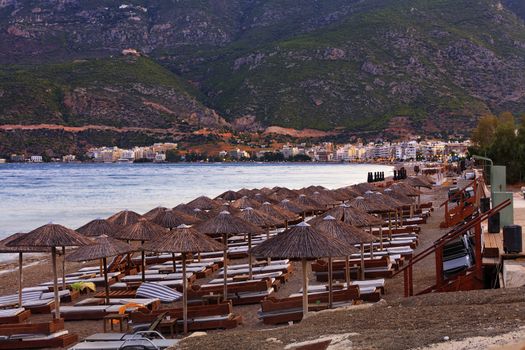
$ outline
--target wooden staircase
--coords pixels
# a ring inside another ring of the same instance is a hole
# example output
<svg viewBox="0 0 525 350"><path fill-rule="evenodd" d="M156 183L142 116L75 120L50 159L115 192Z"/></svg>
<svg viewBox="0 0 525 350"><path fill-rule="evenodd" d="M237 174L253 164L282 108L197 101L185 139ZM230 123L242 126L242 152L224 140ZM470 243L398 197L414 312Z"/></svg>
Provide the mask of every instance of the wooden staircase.
<svg viewBox="0 0 525 350"><path fill-rule="evenodd" d="M445 207L444 220L440 225L441 228L447 228L455 226L464 221L471 216L477 211L480 198L481 189L483 188L482 178L480 177L471 182L440 205L440 207ZM472 197L468 196L466 189L472 187L474 191L474 196ZM457 206L451 206L451 205L450 199L457 200Z"/></svg>
<svg viewBox="0 0 525 350"><path fill-rule="evenodd" d="M483 280L482 255L482 229L481 224L489 218L511 204L511 200L506 200L495 207L483 213L475 212L469 220L461 224L457 225L450 231L435 241L433 245L410 258L407 264L395 272L393 276L403 273L404 279L404 293L405 297L414 296L413 283L413 269L415 264L432 254L435 254L436 283L433 285L415 294L418 295L433 292L442 292L466 290L482 289L484 285ZM475 265L457 274L447 278L444 277L443 262L443 250L446 245L469 231L474 231L474 259Z"/></svg>

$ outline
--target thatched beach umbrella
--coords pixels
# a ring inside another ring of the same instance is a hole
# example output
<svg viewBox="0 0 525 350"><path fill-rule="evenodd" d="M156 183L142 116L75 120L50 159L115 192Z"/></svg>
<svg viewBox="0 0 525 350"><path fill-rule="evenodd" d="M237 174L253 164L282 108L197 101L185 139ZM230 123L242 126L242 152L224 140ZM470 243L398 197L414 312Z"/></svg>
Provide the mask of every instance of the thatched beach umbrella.
<svg viewBox="0 0 525 350"><path fill-rule="evenodd" d="M151 217L150 221L168 229L172 229L179 226L183 224L192 225L201 221L194 216L179 212L177 212L171 209L167 209L158 212L152 217Z"/></svg>
<svg viewBox="0 0 525 350"><path fill-rule="evenodd" d="M81 246L71 253L65 258L69 261L75 261L79 262L81 261L98 260L102 259L104 280L105 284L105 295L106 305L109 305L109 285L108 281L107 258L128 253L137 251L138 249L132 247L128 244L103 234L97 237L93 237L93 244L86 246Z"/></svg>
<svg viewBox="0 0 525 350"><path fill-rule="evenodd" d="M248 198L247 196L243 196L242 198L236 200L232 203L231 203L230 207L240 209L244 209L248 207L256 208L260 206L262 204L257 201L253 199Z"/></svg>
<svg viewBox="0 0 525 350"><path fill-rule="evenodd" d="M208 214L212 215L210 217L210 218L219 215L221 212L226 211L230 212L230 214L234 215L240 213L241 209L237 208L231 206L230 203L225 203L220 206L209 211Z"/></svg>
<svg viewBox="0 0 525 350"><path fill-rule="evenodd" d="M381 202L376 200L376 198L359 196L348 202L349 207L360 209L368 213L385 213L391 210L391 208Z"/></svg>
<svg viewBox="0 0 525 350"><path fill-rule="evenodd" d="M268 196L265 194L261 192L258 192L254 194L252 198L261 204L265 203L266 202L272 202L272 199Z"/></svg>
<svg viewBox="0 0 525 350"><path fill-rule="evenodd" d="M154 252L161 253L182 253L182 259L183 291L183 311L184 335L188 333L187 310L187 287L186 266L187 254L192 253L197 253L215 251L219 251L224 249L223 245L192 228L186 225L180 225L169 233L160 237L160 238L145 244L144 249Z"/></svg>
<svg viewBox="0 0 525 350"><path fill-rule="evenodd" d="M225 192L214 198L217 200L218 199L226 200L231 202L243 197L243 195L242 195L237 192L230 190L229 190Z"/></svg>
<svg viewBox="0 0 525 350"><path fill-rule="evenodd" d="M359 184L358 184L351 186L353 190L361 195L368 191L377 191L378 189L377 187L371 184L367 183L361 183Z"/></svg>
<svg viewBox="0 0 525 350"><path fill-rule="evenodd" d="M194 208L198 208L202 210L211 210L220 206L223 204L219 201L211 199L205 196L201 196L187 203L188 206Z"/></svg>
<svg viewBox="0 0 525 350"><path fill-rule="evenodd" d="M359 196L360 196L360 193L355 190L354 188L350 187L344 187L333 190L331 190L330 193L333 197L340 201L347 201Z"/></svg>
<svg viewBox="0 0 525 350"><path fill-rule="evenodd" d="M171 209L177 212L184 213L188 215L193 216L202 221L211 218L213 215L199 208L193 208L185 204L180 204Z"/></svg>
<svg viewBox="0 0 525 350"><path fill-rule="evenodd" d="M237 193L242 196L240 197L246 196L250 197L253 193L254 195L254 190L252 190L245 188L243 188L239 190L238 189Z"/></svg>
<svg viewBox="0 0 525 350"><path fill-rule="evenodd" d="M408 177L402 181L407 183L412 186L417 187L424 187L430 189L432 189L432 184L427 177L423 175L424 176L414 176Z"/></svg>
<svg viewBox="0 0 525 350"><path fill-rule="evenodd" d="M391 185L390 188L395 191L398 191L410 197L415 197L419 196L423 193L414 187L406 183L402 182L398 182Z"/></svg>
<svg viewBox="0 0 525 350"><path fill-rule="evenodd" d="M270 197L273 198L277 199L278 201L282 201L283 199L296 198L299 193L296 191L283 187L274 187L272 193Z"/></svg>
<svg viewBox="0 0 525 350"><path fill-rule="evenodd" d="M404 204L389 196L385 196L379 192L375 192L367 191L363 196L371 201L375 201L378 203L382 203L387 207L391 209L385 213L389 214L388 215L388 220L389 236L391 240L392 234L392 219L391 214L394 213L396 221L396 228L398 225L398 209L403 209L403 205ZM381 250L382 248L382 236L381 238Z"/></svg>
<svg viewBox="0 0 525 350"><path fill-rule="evenodd" d="M247 207L242 210L237 214L234 215L261 228L268 228L275 227L281 224L281 220L274 217L270 216L265 213L251 207Z"/></svg>
<svg viewBox="0 0 525 350"><path fill-rule="evenodd" d="M326 216L322 221L315 225L316 228L330 235L343 241L347 244L353 247L356 244L360 244L361 260L361 276L364 280L364 243L373 243L376 239L376 237L369 233L361 229L341 221L337 221L333 216ZM345 256L345 265L346 273L345 277L348 287L350 282L349 255ZM359 252L356 248L354 252Z"/></svg>
<svg viewBox="0 0 525 350"><path fill-rule="evenodd" d="M224 263L223 271L224 273L224 300L227 300L227 268L228 258L227 254L228 238L228 234L248 234L251 241L251 235L263 233L263 230L256 226L238 217L233 216L227 211L223 211L216 216L210 219L196 225L195 229L202 233L209 235L213 237L222 236L224 247L223 255Z"/></svg>
<svg viewBox="0 0 525 350"><path fill-rule="evenodd" d="M23 253L36 253L47 252L51 249L46 248L36 247L25 247L21 246L17 247L13 247L7 246L7 244L21 237L27 233L16 233L0 241L0 253L18 253L19 271L19 277L18 281L19 287L19 307L22 307L23 299L22 301L23 278Z"/></svg>
<svg viewBox="0 0 525 350"><path fill-rule="evenodd" d="M115 234L114 238L129 241L140 241L142 246L145 241L149 241L153 240L166 233L167 231L164 227L160 226L143 218L133 224L125 226ZM145 254L143 248L141 251L141 263L142 281L145 282Z"/></svg>
<svg viewBox="0 0 525 350"><path fill-rule="evenodd" d="M156 207L143 214L142 217L147 219L150 220L154 217L159 213L164 211L168 209L168 208L161 206L157 206L159 207Z"/></svg>
<svg viewBox="0 0 525 350"><path fill-rule="evenodd" d="M399 191L396 191L391 188L385 188L383 192L384 195L388 196L397 200L404 205L402 207L409 206L410 216L411 217L413 216L414 208L415 203L414 202L413 198L407 196ZM401 215L403 215L405 210L401 210Z"/></svg>
<svg viewBox="0 0 525 350"><path fill-rule="evenodd" d="M294 201L287 199L282 199L277 205L277 206L294 213L299 215L303 215L305 210L309 210L308 209L301 206Z"/></svg>
<svg viewBox="0 0 525 350"><path fill-rule="evenodd" d="M336 199L332 196L330 192L326 191L315 191L310 195L311 199L320 204L324 205L324 207L328 207L336 204L341 201Z"/></svg>
<svg viewBox="0 0 525 350"><path fill-rule="evenodd" d="M142 217L141 215L133 211L127 210L123 210L111 216L107 219L110 223L120 226L124 226L138 222Z"/></svg>
<svg viewBox="0 0 525 350"><path fill-rule="evenodd" d="M304 222L301 223L269 239L252 249L253 255L260 258L280 258L301 259L303 274L303 317L308 313L308 288L307 265L307 259L314 259L324 257L345 256L351 254L352 248L345 243L324 233L317 230Z"/></svg>
<svg viewBox="0 0 525 350"><path fill-rule="evenodd" d="M269 202L264 202L258 210L272 217L276 218L280 220L284 223L289 221L293 221L298 219L299 217L297 214L287 210L285 208L274 205Z"/></svg>
<svg viewBox="0 0 525 350"><path fill-rule="evenodd" d="M295 203L307 209L306 211L315 212L317 212L325 210L325 205L316 201L313 199L304 194L300 194L295 200Z"/></svg>
<svg viewBox="0 0 525 350"><path fill-rule="evenodd" d="M106 235L112 237L117 231L122 228L112 223L105 219L97 218L78 228L76 231L84 236L89 237L96 237L102 235Z"/></svg>
<svg viewBox="0 0 525 350"><path fill-rule="evenodd" d="M76 246L91 245L92 241L73 230L65 227L61 225L49 223L49 224L42 226L7 243L6 246L11 247L27 247L50 248L52 257L53 279L55 310L55 318L60 319L60 300L58 291L56 257L56 247Z"/></svg>

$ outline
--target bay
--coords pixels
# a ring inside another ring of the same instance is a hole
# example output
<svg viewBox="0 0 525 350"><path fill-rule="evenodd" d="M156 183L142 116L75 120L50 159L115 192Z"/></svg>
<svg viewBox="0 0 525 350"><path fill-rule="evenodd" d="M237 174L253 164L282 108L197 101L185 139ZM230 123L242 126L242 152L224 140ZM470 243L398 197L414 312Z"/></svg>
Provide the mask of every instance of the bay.
<svg viewBox="0 0 525 350"><path fill-rule="evenodd" d="M180 203L187 202L201 195L214 197L227 190L281 186L292 188L299 188L311 185L322 185L330 189L365 182L369 171L384 171L386 176L392 175L393 167L382 165L358 164L260 163L146 164L83 164L46 163L42 164L0 164L0 239L16 232L26 232L49 222L59 223L72 228L77 228L94 218L105 218L120 210L128 209L143 213L157 206L172 207Z"/></svg>

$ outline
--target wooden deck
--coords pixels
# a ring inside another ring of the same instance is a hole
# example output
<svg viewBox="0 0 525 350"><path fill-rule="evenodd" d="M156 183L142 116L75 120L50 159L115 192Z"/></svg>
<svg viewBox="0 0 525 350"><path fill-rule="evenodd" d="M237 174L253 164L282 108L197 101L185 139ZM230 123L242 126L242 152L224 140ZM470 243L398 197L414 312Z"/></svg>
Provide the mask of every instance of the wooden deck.
<svg viewBox="0 0 525 350"><path fill-rule="evenodd" d="M501 230L499 233L488 233L486 230L483 236L483 265L494 265L499 263L504 252L503 245L503 234Z"/></svg>

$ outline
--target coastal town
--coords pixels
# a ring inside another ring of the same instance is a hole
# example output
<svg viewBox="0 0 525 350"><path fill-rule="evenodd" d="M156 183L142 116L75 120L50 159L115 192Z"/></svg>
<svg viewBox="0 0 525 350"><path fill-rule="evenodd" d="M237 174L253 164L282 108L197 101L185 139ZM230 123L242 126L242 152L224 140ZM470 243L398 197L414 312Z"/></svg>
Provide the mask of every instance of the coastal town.
<svg viewBox="0 0 525 350"><path fill-rule="evenodd" d="M215 153L200 153L187 148L181 149L177 143L156 143L150 146L143 146L124 149L115 146L97 147L91 148L84 154L80 156L71 154L65 155L60 158L46 158L41 155L30 155L14 154L8 159L0 159L0 163L11 162L27 162L31 163L56 162L134 163L153 162L157 163L174 162L208 161L213 162L242 161L286 161L317 162L372 162L393 163L401 161L455 161L466 156L471 141L456 142L435 140L431 141L419 141L414 140L405 142L357 143L337 144L330 142L325 142L309 145L305 143L296 144L286 143L277 148L259 144L255 147L236 147L229 150L221 150Z"/></svg>

